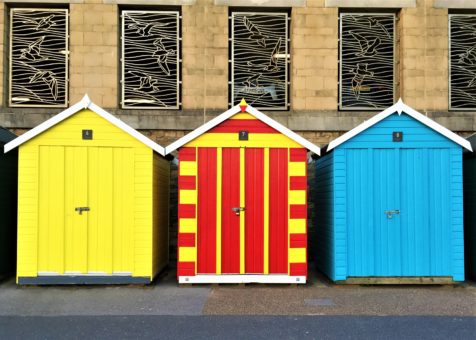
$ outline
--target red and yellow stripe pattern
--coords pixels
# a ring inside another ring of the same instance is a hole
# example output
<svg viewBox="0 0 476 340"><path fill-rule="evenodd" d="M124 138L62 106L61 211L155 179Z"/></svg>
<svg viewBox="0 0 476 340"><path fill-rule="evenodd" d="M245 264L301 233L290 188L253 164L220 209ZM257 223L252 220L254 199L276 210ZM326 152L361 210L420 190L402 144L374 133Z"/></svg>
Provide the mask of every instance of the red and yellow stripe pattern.
<svg viewBox="0 0 476 340"><path fill-rule="evenodd" d="M200 274L277 274L295 276L307 276L307 193L306 160L307 150L293 140L247 113L237 113L232 117L191 141L179 150L179 199L178 216L179 220L178 247L178 276L192 276ZM231 207L246 207L238 217L231 213ZM248 140L238 140L239 131L248 131ZM206 229L206 237L200 231Z"/></svg>

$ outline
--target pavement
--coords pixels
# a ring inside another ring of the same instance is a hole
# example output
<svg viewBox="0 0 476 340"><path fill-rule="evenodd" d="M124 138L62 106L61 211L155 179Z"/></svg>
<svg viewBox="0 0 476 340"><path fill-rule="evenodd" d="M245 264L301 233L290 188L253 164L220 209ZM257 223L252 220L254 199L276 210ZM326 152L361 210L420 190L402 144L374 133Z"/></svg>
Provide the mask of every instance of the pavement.
<svg viewBox="0 0 476 340"><path fill-rule="evenodd" d="M13 278L0 282L0 339L31 338L52 339L66 333L73 338L89 337L102 339L146 337L159 338L270 338L366 338L471 338L476 332L476 282L469 282L453 285L379 286L375 285L336 285L311 270L308 285L196 285L178 286L173 268L149 286L17 286Z"/></svg>

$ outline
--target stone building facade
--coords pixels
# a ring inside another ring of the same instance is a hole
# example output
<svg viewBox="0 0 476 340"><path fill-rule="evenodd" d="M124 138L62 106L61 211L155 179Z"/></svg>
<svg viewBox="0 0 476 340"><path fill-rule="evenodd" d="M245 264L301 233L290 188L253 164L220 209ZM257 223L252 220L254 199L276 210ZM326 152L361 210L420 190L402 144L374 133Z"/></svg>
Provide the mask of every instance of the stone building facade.
<svg viewBox="0 0 476 340"><path fill-rule="evenodd" d="M65 8L69 10L69 81L67 88L70 103L75 103L86 93L96 103L164 145L169 143L225 110L229 107L229 23L230 9L273 10L287 10L291 19L289 26L289 110L266 112L272 117L318 144L324 144L376 113L370 110L348 111L338 109L339 83L339 13L343 11L369 12L390 10L396 13L395 33L394 100L401 97L405 103L426 114L453 131L466 134L476 131L476 110L449 110L449 29L449 16L454 10L474 15L476 8L472 0L392 0L384 1L362 0L135 0L128 1L118 0L35 0L15 1L3 0L0 4L0 48L3 55L1 59L0 124L19 133L33 127L62 109L39 107L9 107L8 100L9 64L8 60L10 9L19 7L38 8ZM122 109L120 104L121 34L121 12L124 8L158 10L171 8L179 9L181 17L181 105L179 110Z"/></svg>

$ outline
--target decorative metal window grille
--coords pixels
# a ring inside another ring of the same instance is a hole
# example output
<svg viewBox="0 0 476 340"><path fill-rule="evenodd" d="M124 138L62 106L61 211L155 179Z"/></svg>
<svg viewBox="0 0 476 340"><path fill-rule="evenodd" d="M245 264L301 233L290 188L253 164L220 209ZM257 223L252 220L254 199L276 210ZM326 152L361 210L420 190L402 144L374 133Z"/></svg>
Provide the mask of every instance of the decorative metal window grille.
<svg viewBox="0 0 476 340"><path fill-rule="evenodd" d="M232 106L238 104L242 98L256 108L263 110L285 110L289 109L288 92L289 44L288 13L268 13L232 12L231 19L231 48L230 97Z"/></svg>
<svg viewBox="0 0 476 340"><path fill-rule="evenodd" d="M450 109L471 110L476 109L476 15L450 15L450 89L449 93L450 101Z"/></svg>
<svg viewBox="0 0 476 340"><path fill-rule="evenodd" d="M180 14L176 11L140 11L124 10L122 14L122 108L164 109L180 109Z"/></svg>
<svg viewBox="0 0 476 340"><path fill-rule="evenodd" d="M10 106L36 107L43 106L51 106L65 107L68 102L67 86L68 82L68 9L30 9L16 8L11 10L10 27L9 102Z"/></svg>
<svg viewBox="0 0 476 340"><path fill-rule="evenodd" d="M351 110L368 109L381 109L390 106L394 103L394 40L395 14L367 14L341 13L340 18L340 62L339 73L340 77L339 86L339 109Z"/></svg>

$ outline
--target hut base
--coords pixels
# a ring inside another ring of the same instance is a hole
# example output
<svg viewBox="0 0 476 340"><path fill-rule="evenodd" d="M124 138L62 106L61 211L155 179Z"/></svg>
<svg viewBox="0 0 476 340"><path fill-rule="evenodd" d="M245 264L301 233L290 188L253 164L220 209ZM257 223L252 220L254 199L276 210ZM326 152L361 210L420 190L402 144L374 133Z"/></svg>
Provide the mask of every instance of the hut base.
<svg viewBox="0 0 476 340"><path fill-rule="evenodd" d="M410 285L419 284L456 284L452 277L348 277L347 280L341 281L336 281L336 283L341 284L370 284L387 285L400 284L412 284Z"/></svg>
<svg viewBox="0 0 476 340"><path fill-rule="evenodd" d="M248 274L240 275L232 275L224 274L222 275L207 275L185 276L179 276L178 279L180 284L202 284L225 283L235 284L238 283L249 283L288 284L305 284L307 279L306 276L299 276L277 275L246 275Z"/></svg>
<svg viewBox="0 0 476 340"><path fill-rule="evenodd" d="M129 276L109 275L56 275L58 276L50 275L46 276L28 277L18 277L18 285L90 285L135 284L150 284L151 281L150 277L135 277Z"/></svg>

